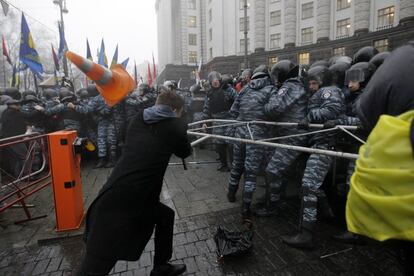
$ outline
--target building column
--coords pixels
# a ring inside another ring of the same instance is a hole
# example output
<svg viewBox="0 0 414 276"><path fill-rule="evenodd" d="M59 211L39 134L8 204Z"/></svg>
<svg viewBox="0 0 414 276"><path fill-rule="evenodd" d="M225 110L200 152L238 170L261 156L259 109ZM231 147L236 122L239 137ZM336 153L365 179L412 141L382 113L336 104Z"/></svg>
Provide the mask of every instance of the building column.
<svg viewBox="0 0 414 276"><path fill-rule="evenodd" d="M265 43L266 41L265 36L266 30L265 32L266 26L265 27L266 9L266 0L256 0L250 2L254 2L254 24L251 19L250 17L250 23L251 21L254 25L255 31L255 51L264 51L265 49Z"/></svg>
<svg viewBox="0 0 414 276"><path fill-rule="evenodd" d="M355 8L354 6L355 14L355 18L354 22L355 22L354 30L354 34L360 34L367 33L369 32L370 16L370 7L371 5L370 0L361 0L357 1L353 1L355 2Z"/></svg>
<svg viewBox="0 0 414 276"><path fill-rule="evenodd" d="M414 1L412 0L400 0L400 11L399 16L400 20L400 24L411 22L414 22Z"/></svg>
<svg viewBox="0 0 414 276"><path fill-rule="evenodd" d="M330 24L331 1L329 0L318 0L317 3L317 40L318 44L320 42L329 41L330 32L330 28L331 22Z"/></svg>
<svg viewBox="0 0 414 276"><path fill-rule="evenodd" d="M294 47L296 42L296 31L297 33L296 26L297 19L296 10L296 0L286 0L285 3L284 17L285 33L285 48L292 47Z"/></svg>

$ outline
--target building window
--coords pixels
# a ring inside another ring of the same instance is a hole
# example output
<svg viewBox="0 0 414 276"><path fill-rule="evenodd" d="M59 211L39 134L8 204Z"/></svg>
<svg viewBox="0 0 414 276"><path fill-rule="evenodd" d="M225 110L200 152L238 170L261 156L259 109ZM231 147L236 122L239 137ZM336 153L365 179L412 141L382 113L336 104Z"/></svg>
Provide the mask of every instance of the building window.
<svg viewBox="0 0 414 276"><path fill-rule="evenodd" d="M239 21L240 31L245 31L244 26L244 17L241 17ZM251 30L250 29L250 24L249 17L247 17L247 31Z"/></svg>
<svg viewBox="0 0 414 276"><path fill-rule="evenodd" d="M196 18L196 16L189 16L188 19L188 27L197 27Z"/></svg>
<svg viewBox="0 0 414 276"><path fill-rule="evenodd" d="M270 57L268 60L269 65L268 63L269 68L273 68L271 67L278 62L278 57Z"/></svg>
<svg viewBox="0 0 414 276"><path fill-rule="evenodd" d="M208 15L209 13L209 22L212 22L212 9L210 9Z"/></svg>
<svg viewBox="0 0 414 276"><path fill-rule="evenodd" d="M300 53L299 56L299 64L302 65L308 65L310 60L310 53L306 52L307 53Z"/></svg>
<svg viewBox="0 0 414 276"><path fill-rule="evenodd" d="M239 0L239 8L240 10L244 10L244 0ZM247 2L247 8L251 7L250 6L249 2L248 4Z"/></svg>
<svg viewBox="0 0 414 276"><path fill-rule="evenodd" d="M309 2L309 3L302 4L302 19L305 19L313 17L313 2Z"/></svg>
<svg viewBox="0 0 414 276"><path fill-rule="evenodd" d="M245 39L240 39L240 51L243 52L244 52L245 48ZM247 48L250 49L250 40L248 37L247 42Z"/></svg>
<svg viewBox="0 0 414 276"><path fill-rule="evenodd" d="M209 48L209 56L211 60L213 57L213 48Z"/></svg>
<svg viewBox="0 0 414 276"><path fill-rule="evenodd" d="M337 21L336 37L338 38L342 38L349 37L350 33L351 24L350 23L350 18L346 18L348 19L345 19Z"/></svg>
<svg viewBox="0 0 414 276"><path fill-rule="evenodd" d="M211 41L213 36L212 28L210 28L209 31L209 41Z"/></svg>
<svg viewBox="0 0 414 276"><path fill-rule="evenodd" d="M270 13L270 24L271 26L276 25L282 24L281 23L281 10L277 10L279 11L274 11Z"/></svg>
<svg viewBox="0 0 414 276"><path fill-rule="evenodd" d="M197 51L189 51L188 54L188 59L189 63L197 63Z"/></svg>
<svg viewBox="0 0 414 276"><path fill-rule="evenodd" d="M378 24L377 29L383 29L388 28L393 26L394 21L394 17L395 13L394 10L394 6L391 6L386 8L378 10Z"/></svg>
<svg viewBox="0 0 414 276"><path fill-rule="evenodd" d="M305 28L301 30L301 40L302 44L309 44L313 42L313 27L308 27L310 28Z"/></svg>
<svg viewBox="0 0 414 276"><path fill-rule="evenodd" d="M270 37L270 49L277 49L281 47L280 44L281 46L281 34L279 33L277 34L271 34Z"/></svg>
<svg viewBox="0 0 414 276"><path fill-rule="evenodd" d="M337 0L337 10L340 10L348 8L351 6L351 0Z"/></svg>
<svg viewBox="0 0 414 276"><path fill-rule="evenodd" d="M380 40L374 41L374 47L380 52L388 51L389 49L388 39L382 39Z"/></svg>
<svg viewBox="0 0 414 276"><path fill-rule="evenodd" d="M188 0L188 9L192 10L196 10L196 0Z"/></svg>
<svg viewBox="0 0 414 276"><path fill-rule="evenodd" d="M189 45L196 46L197 44L197 35L195 34L190 34L188 35Z"/></svg>
<svg viewBox="0 0 414 276"><path fill-rule="evenodd" d="M338 48L334 48L334 56L345 56L345 47L336 47Z"/></svg>

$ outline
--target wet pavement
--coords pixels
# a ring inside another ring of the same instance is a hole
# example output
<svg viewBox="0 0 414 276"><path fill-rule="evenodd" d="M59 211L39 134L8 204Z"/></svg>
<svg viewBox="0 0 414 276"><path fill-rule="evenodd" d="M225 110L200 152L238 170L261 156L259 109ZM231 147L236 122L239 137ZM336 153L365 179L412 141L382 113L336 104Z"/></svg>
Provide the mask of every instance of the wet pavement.
<svg viewBox="0 0 414 276"><path fill-rule="evenodd" d="M165 176L165 185L161 196L163 202L176 210L173 262L187 264L187 275L372 275L402 275L398 259L398 251L392 246L369 241L363 246L342 245L330 239L331 235L340 232L339 226L322 222L318 224L316 231L318 245L315 250L300 250L289 247L282 243L280 236L293 233L297 230L298 212L298 200L290 197L281 207L280 215L272 218L254 218L254 228L253 249L246 255L217 261L216 247L213 238L218 224L231 229L240 229L240 193L236 203L228 203L226 197L228 173L220 173L216 171L216 164L194 164L190 161L212 161L215 157L211 152L201 151L197 160L188 160L188 170L184 171L178 160L171 160L178 165L170 166ZM68 233L55 233L54 228L55 221L51 186L29 198L27 203L35 205L31 210L33 215L48 214L45 218L17 225L12 222L24 218L22 209L10 209L0 216L0 275L71 275L79 264L84 248L81 238L82 229ZM133 262L118 261L111 274L116 275L149 275L152 267L154 245L151 239L139 261ZM93 170L90 164L84 164L82 175L85 206L89 206L111 171L105 169Z"/></svg>

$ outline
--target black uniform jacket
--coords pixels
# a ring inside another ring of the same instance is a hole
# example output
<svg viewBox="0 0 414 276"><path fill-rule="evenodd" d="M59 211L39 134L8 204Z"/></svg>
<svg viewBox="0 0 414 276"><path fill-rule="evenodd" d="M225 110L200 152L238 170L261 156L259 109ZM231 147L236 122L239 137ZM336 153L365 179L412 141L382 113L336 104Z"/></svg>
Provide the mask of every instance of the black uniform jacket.
<svg viewBox="0 0 414 276"><path fill-rule="evenodd" d="M143 113L139 112L129 127L123 153L112 172L108 180L101 190L89 209L87 214L85 236L87 243L87 252L97 257L108 259L137 260L141 254L152 234L155 225L153 212L154 208L158 203L164 176L170 158L172 154L184 159L191 154L191 147L186 132L187 126L183 119L169 118L153 124L146 124L143 119Z"/></svg>

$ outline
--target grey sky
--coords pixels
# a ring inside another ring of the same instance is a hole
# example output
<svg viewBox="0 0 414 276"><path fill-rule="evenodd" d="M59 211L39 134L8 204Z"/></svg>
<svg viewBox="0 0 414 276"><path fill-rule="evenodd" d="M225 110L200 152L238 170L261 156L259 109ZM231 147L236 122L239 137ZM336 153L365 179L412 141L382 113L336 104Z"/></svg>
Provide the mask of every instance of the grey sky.
<svg viewBox="0 0 414 276"><path fill-rule="evenodd" d="M86 38L88 38L94 60L96 61L96 53L100 45L102 37L104 38L106 53L110 64L117 42L119 45L119 56L118 61L120 62L129 57L131 66L135 58L138 64L146 60L152 61L152 54L153 52L157 63L157 40L156 25L155 0L66 0L69 13L64 15L66 38L69 49L83 56L86 56ZM55 47L57 47L58 40L57 21L60 16L57 6L53 4L53 0L7 0L55 31L56 41ZM31 24L39 24L30 17L26 17L29 23L29 29ZM32 30L35 43L37 35ZM48 32L53 32L45 28L44 28Z"/></svg>

